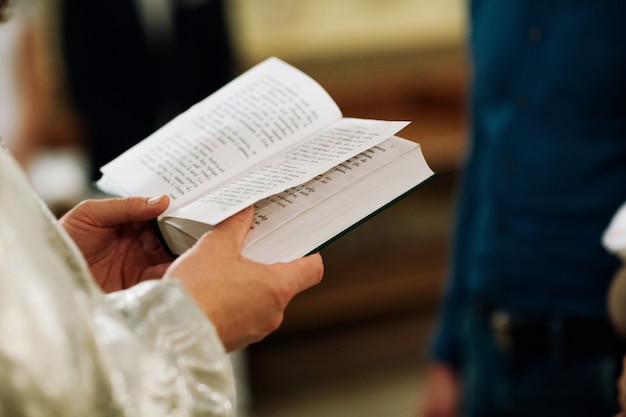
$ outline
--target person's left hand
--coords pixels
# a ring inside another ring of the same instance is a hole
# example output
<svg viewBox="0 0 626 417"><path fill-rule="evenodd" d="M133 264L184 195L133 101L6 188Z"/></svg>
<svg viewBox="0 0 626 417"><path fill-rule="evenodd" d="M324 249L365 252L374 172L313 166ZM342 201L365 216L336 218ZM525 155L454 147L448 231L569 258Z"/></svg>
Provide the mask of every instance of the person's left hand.
<svg viewBox="0 0 626 417"><path fill-rule="evenodd" d="M162 277L173 260L163 248L154 231L150 221L166 210L169 204L169 198L165 196L157 199L151 199L139 197L86 200L75 207L62 217L59 222L74 241L83 254L96 281L105 292L110 292L128 288L144 280Z"/></svg>
<svg viewBox="0 0 626 417"><path fill-rule="evenodd" d="M626 354L622 360L622 368L621 373L616 384L617 384L618 394L618 401L620 408L620 412L613 417L626 417Z"/></svg>

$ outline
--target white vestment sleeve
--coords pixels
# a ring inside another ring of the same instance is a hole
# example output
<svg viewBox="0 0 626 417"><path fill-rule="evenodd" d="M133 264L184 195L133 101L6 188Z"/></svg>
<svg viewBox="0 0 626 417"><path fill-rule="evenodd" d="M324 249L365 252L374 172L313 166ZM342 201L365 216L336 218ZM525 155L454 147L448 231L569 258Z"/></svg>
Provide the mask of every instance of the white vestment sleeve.
<svg viewBox="0 0 626 417"><path fill-rule="evenodd" d="M81 254L31 188L28 180L0 143L0 417L57 416L78 417L118 416L131 417L233 416L234 412L234 383L229 359L213 327L178 283L171 281L146 282L131 289L105 296L95 283Z"/></svg>

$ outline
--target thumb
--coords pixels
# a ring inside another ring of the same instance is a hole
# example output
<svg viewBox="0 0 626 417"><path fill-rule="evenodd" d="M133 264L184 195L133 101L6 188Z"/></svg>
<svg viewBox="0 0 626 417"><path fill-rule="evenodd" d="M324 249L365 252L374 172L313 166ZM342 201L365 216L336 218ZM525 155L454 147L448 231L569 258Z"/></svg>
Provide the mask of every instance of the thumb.
<svg viewBox="0 0 626 417"><path fill-rule="evenodd" d="M213 230L214 233L224 233L234 240L238 248L243 247L244 240L252 224L254 217L254 206L250 206L218 224Z"/></svg>

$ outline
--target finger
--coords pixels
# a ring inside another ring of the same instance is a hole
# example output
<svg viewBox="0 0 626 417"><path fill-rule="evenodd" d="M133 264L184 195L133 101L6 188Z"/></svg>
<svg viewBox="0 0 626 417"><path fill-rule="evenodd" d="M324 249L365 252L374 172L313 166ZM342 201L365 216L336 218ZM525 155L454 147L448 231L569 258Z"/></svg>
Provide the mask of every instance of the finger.
<svg viewBox="0 0 626 417"><path fill-rule="evenodd" d="M169 205L169 197L164 196L153 198L135 197L95 200L91 202L89 216L94 222L101 226L111 226L136 221L147 221L155 218L166 210Z"/></svg>
<svg viewBox="0 0 626 417"><path fill-rule="evenodd" d="M238 248L242 248L244 240L252 224L254 216L254 206L250 206L225 220L216 226L214 230L217 232L224 233L231 237L236 243Z"/></svg>

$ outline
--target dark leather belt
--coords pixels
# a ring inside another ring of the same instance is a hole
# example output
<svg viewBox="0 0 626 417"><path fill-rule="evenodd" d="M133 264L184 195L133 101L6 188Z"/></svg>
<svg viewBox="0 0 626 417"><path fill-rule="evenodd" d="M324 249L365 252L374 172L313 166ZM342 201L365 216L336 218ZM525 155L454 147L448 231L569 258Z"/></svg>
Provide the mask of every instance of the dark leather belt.
<svg viewBox="0 0 626 417"><path fill-rule="evenodd" d="M542 316L530 316L511 313L501 309L489 309L484 312L495 339L500 347L506 350L526 353L549 354L603 355L620 354L624 351L624 341L617 337L608 320L580 317Z"/></svg>

